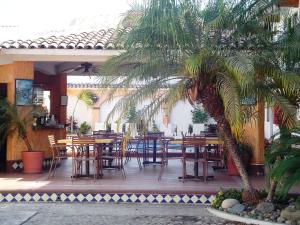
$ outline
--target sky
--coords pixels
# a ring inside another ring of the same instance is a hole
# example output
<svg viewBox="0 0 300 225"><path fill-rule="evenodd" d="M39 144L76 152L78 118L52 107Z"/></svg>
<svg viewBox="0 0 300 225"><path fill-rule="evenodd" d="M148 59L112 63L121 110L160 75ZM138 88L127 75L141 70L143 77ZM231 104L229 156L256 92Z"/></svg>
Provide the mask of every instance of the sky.
<svg viewBox="0 0 300 225"><path fill-rule="evenodd" d="M77 29L81 30L99 27L107 28L108 27L114 27L118 22L122 13L126 12L134 2L134 0L1 0L0 27L0 41L5 39L28 38L53 32L63 32L68 30Z"/></svg>

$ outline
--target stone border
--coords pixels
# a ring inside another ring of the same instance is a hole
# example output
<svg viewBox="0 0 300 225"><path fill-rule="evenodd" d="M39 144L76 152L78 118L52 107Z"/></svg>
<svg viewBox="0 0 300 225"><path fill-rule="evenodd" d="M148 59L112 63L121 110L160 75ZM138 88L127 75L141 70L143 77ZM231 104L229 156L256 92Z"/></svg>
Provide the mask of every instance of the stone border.
<svg viewBox="0 0 300 225"><path fill-rule="evenodd" d="M0 193L0 203L5 202L104 202L127 203L146 203L169 204L189 204L210 205L215 198L215 195L209 194L166 194L134 193L79 193L49 192L23 192L25 193L17 192L10 192L6 193Z"/></svg>
<svg viewBox="0 0 300 225"><path fill-rule="evenodd" d="M229 220L233 221L242 222L248 224L268 225L287 225L284 223L280 223L265 221L255 219L251 218L247 218L236 215L221 211L211 208L208 207L207 210L212 214L218 217Z"/></svg>

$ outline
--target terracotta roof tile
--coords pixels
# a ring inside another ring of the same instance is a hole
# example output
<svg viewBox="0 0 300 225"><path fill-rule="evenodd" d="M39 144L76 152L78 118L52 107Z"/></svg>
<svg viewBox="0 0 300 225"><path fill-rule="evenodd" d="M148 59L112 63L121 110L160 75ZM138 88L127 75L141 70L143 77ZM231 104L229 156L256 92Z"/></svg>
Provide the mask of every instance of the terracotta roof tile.
<svg viewBox="0 0 300 225"><path fill-rule="evenodd" d="M42 37L32 40L19 40L15 41L11 40L5 41L0 44L0 48L6 48L4 49L15 48L38 49L38 48L61 49L122 49L122 44L118 43L117 38L119 32L123 32L127 33L129 31L128 29L123 31L121 30L116 31L115 29L111 28L107 30L102 29L98 31L84 32L77 34L62 35L58 36Z"/></svg>

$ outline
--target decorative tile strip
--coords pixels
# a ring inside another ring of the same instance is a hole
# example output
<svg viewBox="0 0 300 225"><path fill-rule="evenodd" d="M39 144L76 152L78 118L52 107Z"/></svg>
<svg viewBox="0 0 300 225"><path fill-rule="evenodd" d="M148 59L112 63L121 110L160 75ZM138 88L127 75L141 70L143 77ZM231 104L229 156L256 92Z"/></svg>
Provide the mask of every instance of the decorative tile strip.
<svg viewBox="0 0 300 225"><path fill-rule="evenodd" d="M21 172L23 169L23 162L20 160L16 160L12 161L8 161L7 164L7 172ZM51 158L46 158L45 160L44 158L43 165L43 169L45 170L49 169L51 161Z"/></svg>
<svg viewBox="0 0 300 225"><path fill-rule="evenodd" d="M199 194L157 194L135 193L0 193L0 203L3 202L104 202L127 203L147 203L170 204L199 204L210 205L215 198L215 195Z"/></svg>

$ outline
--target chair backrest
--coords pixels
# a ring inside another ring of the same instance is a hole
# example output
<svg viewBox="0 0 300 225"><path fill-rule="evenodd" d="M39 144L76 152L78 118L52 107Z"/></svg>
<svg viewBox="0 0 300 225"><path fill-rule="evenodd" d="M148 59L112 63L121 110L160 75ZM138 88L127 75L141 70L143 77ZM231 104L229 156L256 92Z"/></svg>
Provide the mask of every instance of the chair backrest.
<svg viewBox="0 0 300 225"><path fill-rule="evenodd" d="M59 150L55 147L56 143L54 135L48 135L49 145L50 143L50 148L52 155L53 159L54 158L58 156L60 156L60 154Z"/></svg>
<svg viewBox="0 0 300 225"><path fill-rule="evenodd" d="M159 137L164 136L164 132L151 132L149 131L144 135L149 136L158 136Z"/></svg>
<svg viewBox="0 0 300 225"><path fill-rule="evenodd" d="M183 140L182 145L186 147L189 146L205 146L206 142L206 141L205 137L201 136L184 136L182 140Z"/></svg>
<svg viewBox="0 0 300 225"><path fill-rule="evenodd" d="M52 146L56 144L56 143L54 135L48 135L48 139L51 147Z"/></svg>

